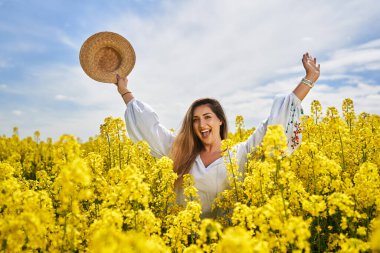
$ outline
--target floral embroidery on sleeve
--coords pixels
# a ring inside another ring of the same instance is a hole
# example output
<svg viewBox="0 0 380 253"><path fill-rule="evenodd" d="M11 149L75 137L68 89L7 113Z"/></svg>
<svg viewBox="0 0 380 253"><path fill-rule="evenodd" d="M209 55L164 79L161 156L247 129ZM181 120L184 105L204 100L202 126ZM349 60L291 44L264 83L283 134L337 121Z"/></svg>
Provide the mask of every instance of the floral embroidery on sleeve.
<svg viewBox="0 0 380 253"><path fill-rule="evenodd" d="M293 150L300 144L300 140L299 135L300 135L302 131L301 130L300 123L295 122L294 124L295 130L294 130L292 135L291 138L291 147Z"/></svg>
<svg viewBox="0 0 380 253"><path fill-rule="evenodd" d="M289 131L293 131L292 132L290 139L288 139L288 146L290 143L290 146L294 151L296 148L300 143L300 135L302 132L300 125L302 125L296 120L298 120L296 117L296 113L297 109L294 103L295 102L292 102L290 108L290 112L289 119L288 123L286 127L285 133L288 134ZM303 111L301 107L300 115L303 115Z"/></svg>

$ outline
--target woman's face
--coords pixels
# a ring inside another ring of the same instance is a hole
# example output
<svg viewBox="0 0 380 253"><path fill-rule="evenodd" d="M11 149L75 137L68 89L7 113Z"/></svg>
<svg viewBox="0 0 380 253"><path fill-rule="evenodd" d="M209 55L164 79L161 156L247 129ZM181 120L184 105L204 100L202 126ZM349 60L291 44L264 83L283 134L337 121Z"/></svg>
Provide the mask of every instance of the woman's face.
<svg viewBox="0 0 380 253"><path fill-rule="evenodd" d="M201 105L195 108L193 114L193 128L196 134L201 141L205 145L211 145L221 141L220 132L220 127L222 124L222 122L211 109L207 104L205 105Z"/></svg>

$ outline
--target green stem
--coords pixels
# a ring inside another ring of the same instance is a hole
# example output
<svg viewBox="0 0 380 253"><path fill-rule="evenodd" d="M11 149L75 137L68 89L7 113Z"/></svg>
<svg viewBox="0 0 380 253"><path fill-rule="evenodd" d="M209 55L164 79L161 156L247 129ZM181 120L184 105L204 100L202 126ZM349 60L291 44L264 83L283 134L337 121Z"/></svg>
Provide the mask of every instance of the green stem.
<svg viewBox="0 0 380 253"><path fill-rule="evenodd" d="M320 233L321 232L317 231L318 243L318 252L321 252L321 240ZM317 219L318 227L319 229L320 227L320 219L319 215Z"/></svg>
<svg viewBox="0 0 380 253"><path fill-rule="evenodd" d="M67 213L65 214L64 227L64 233L62 238L62 242L60 252L64 252L64 243L66 235L67 221Z"/></svg>
<svg viewBox="0 0 380 253"><path fill-rule="evenodd" d="M322 133L320 123L318 126L320 138L321 140L321 144L323 148L324 143L323 142Z"/></svg>
<svg viewBox="0 0 380 253"><path fill-rule="evenodd" d="M235 189L236 196L237 202L240 202L237 189L236 177L233 169L233 166L230 154L228 150L227 151L228 155L230 164L231 166L231 170L233 178Z"/></svg>
<svg viewBox="0 0 380 253"><path fill-rule="evenodd" d="M260 165L260 185L261 201L261 205L264 205L264 197L262 184L264 179L263 180L262 169Z"/></svg>
<svg viewBox="0 0 380 253"><path fill-rule="evenodd" d="M344 154L343 142L341 136L339 129L338 128L338 132L340 143L342 153L341 158L342 156L342 164L343 162L342 167L344 171L346 167L346 164Z"/></svg>
<svg viewBox="0 0 380 253"><path fill-rule="evenodd" d="M119 167L121 171L122 167L121 169L122 164L121 159L122 159L121 156L121 147L120 132L119 127L117 124L117 128L118 142L119 140L118 144L118 148L119 162Z"/></svg>
<svg viewBox="0 0 380 253"><path fill-rule="evenodd" d="M106 137L107 135L108 149L108 150L109 155L108 153L109 168L107 169L111 169L112 165L111 156L111 147L110 138L108 134L109 133L107 133Z"/></svg>
<svg viewBox="0 0 380 253"><path fill-rule="evenodd" d="M288 219L288 215L285 201L284 193L284 189L283 185L279 184L278 180L277 176L278 177L279 172L281 168L281 161L279 160L277 160L276 167L276 172L275 181L281 193L282 200L285 216L286 219Z"/></svg>

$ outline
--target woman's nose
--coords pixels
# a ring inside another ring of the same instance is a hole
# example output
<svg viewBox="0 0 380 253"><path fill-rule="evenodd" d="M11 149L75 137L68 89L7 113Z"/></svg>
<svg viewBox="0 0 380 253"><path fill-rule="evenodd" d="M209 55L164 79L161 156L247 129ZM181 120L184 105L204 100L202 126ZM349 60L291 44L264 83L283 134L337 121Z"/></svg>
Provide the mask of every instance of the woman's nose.
<svg viewBox="0 0 380 253"><path fill-rule="evenodd" d="M200 119L200 125L202 128L205 124L205 121L202 119Z"/></svg>

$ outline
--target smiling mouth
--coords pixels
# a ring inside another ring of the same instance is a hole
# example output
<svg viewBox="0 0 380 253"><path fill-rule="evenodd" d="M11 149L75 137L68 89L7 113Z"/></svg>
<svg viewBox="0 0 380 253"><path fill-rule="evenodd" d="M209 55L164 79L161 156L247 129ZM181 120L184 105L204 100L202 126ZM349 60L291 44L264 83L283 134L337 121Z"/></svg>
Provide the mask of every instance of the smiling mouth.
<svg viewBox="0 0 380 253"><path fill-rule="evenodd" d="M201 131L201 134L203 138L206 138L210 135L211 131L212 130L205 130Z"/></svg>

